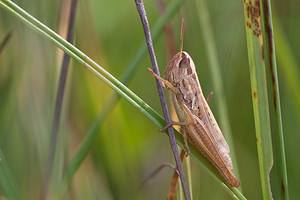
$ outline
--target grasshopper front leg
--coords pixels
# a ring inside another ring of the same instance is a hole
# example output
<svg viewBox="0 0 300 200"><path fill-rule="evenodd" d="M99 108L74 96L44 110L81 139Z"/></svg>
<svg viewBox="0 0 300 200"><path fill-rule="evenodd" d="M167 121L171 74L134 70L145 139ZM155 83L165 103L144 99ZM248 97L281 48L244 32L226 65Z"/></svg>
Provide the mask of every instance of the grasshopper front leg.
<svg viewBox="0 0 300 200"><path fill-rule="evenodd" d="M188 146L187 134L185 126L190 125L192 125L196 123L196 121L191 118L190 121L191 122L171 122L171 123L167 125L163 128L158 131L162 132L166 130L166 129L172 126L177 125L181 126L180 131L182 134L187 152L186 156L188 156L190 154L190 150ZM170 82L160 77L156 74L149 68L146 69L153 75L155 79L162 82L164 86L167 86L172 92L176 94L178 93L178 89L173 86Z"/></svg>
<svg viewBox="0 0 300 200"><path fill-rule="evenodd" d="M177 89L168 81L160 77L156 74L149 68L146 69L154 76L155 80L156 79L163 83L164 86L166 86L171 89L172 92L177 93L178 93Z"/></svg>

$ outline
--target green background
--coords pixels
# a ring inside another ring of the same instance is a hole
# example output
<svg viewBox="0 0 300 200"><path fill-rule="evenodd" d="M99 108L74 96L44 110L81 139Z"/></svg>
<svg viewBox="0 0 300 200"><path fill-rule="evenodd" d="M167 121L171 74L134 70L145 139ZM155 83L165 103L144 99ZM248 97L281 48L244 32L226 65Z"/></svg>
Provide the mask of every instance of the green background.
<svg viewBox="0 0 300 200"><path fill-rule="evenodd" d="M46 167L59 73L62 56L62 51L21 23L3 10L0 10L0 42L12 30L12 35L6 47L0 55L0 148L10 169L24 199L34 199L38 197L43 175ZM122 98L113 111L109 114L94 143L92 150L75 176L64 199L165 199L173 172L171 168L164 168L159 174L148 181L141 188L141 183L159 166L167 162L174 164L173 157L167 136L158 132L158 127ZM243 8L242 1L225 1L218 0L207 2L213 28L227 101L230 121L244 195L248 199L261 199L261 192L250 83ZM141 44L145 41L140 19L133 1L113 1L92 0L79 1L75 27L75 45L117 78L121 76ZM300 85L291 82L287 67L293 58L297 68L295 76L299 78L300 24L299 0L278 1L272 3L279 81L290 197L292 199L299 197L300 175L299 171L300 165L298 157L300 136L299 132L300 111L295 92L292 87L300 89ZM76 62L71 62L66 89L53 178L53 189L61 180L63 172L77 151L94 119L104 103L113 92L109 87ZM213 89L208 61L194 1L186 1L179 11L171 21L177 50L179 48L180 26L182 16L185 20L184 50L188 52L194 60L204 95L207 96ZM65 1L27 0L13 1L64 38L66 34L68 9ZM144 59L128 87L161 114L161 109L154 79L145 69L151 65L148 54ZM231 199L224 189L204 171L192 159L192 185L194 199ZM161 73L163 73L168 63L166 37L163 33L154 46ZM149 21L151 27L160 16L156 1L144 1ZM218 121L218 112L215 108L216 101L213 95L209 103ZM284 56L286 52L282 44L287 45L291 51L291 58ZM0 194L5 197L2 187Z"/></svg>

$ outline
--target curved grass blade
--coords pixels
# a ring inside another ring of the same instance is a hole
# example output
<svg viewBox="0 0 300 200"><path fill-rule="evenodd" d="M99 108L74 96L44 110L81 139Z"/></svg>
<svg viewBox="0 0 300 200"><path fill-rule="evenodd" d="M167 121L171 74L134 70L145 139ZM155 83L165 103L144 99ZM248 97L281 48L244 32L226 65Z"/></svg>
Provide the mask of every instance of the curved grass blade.
<svg viewBox="0 0 300 200"><path fill-rule="evenodd" d="M25 24L40 34L48 40L68 54L74 59L85 67L102 80L135 107L160 128L163 128L165 125L164 119L160 115L141 99L124 85L95 62L75 47L66 41L53 31L37 20L30 15L11 1L4 0L0 0L0 7L1 7ZM194 148L190 146L191 153L190 155L204 168L205 168L210 175L220 183L233 198L238 199L246 199L236 188L232 188L225 184L216 169ZM182 147L184 147L184 143L181 135L175 130L175 135L177 143Z"/></svg>
<svg viewBox="0 0 300 200"><path fill-rule="evenodd" d="M269 109L268 99L267 84L264 59L263 44L262 32L261 27L261 13L259 0L244 0L244 10L246 30L247 43L250 74L252 93L254 116L256 133L256 137L258 153L261 182L262 187L263 199L272 199L272 195L271 190L269 174L271 169L273 165L273 156L271 135L271 131Z"/></svg>

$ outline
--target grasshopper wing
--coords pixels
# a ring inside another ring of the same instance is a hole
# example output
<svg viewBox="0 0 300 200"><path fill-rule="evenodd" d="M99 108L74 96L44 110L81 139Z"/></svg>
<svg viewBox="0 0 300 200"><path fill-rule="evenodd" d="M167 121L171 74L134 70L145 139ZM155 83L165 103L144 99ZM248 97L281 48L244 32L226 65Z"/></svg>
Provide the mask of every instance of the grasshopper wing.
<svg viewBox="0 0 300 200"><path fill-rule="evenodd" d="M216 168L221 174L228 184L233 187L238 187L240 183L239 182L232 172L232 162L229 153L223 151L225 148L219 147L217 142L212 134L211 135L205 124L197 115L193 114L189 108L185 104L181 104L182 108L187 116L187 118L191 118L197 122L195 123L184 127L183 131L186 131L186 135L187 135L190 142L210 161Z"/></svg>

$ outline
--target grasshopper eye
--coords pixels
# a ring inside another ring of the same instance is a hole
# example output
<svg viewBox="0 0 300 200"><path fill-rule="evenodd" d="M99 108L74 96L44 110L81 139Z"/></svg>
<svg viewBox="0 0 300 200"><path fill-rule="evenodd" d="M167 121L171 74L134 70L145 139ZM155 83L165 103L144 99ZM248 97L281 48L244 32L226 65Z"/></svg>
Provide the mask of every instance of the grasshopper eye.
<svg viewBox="0 0 300 200"><path fill-rule="evenodd" d="M190 65L190 61L189 57L185 56L184 56L180 62L179 65L180 68L188 68Z"/></svg>

